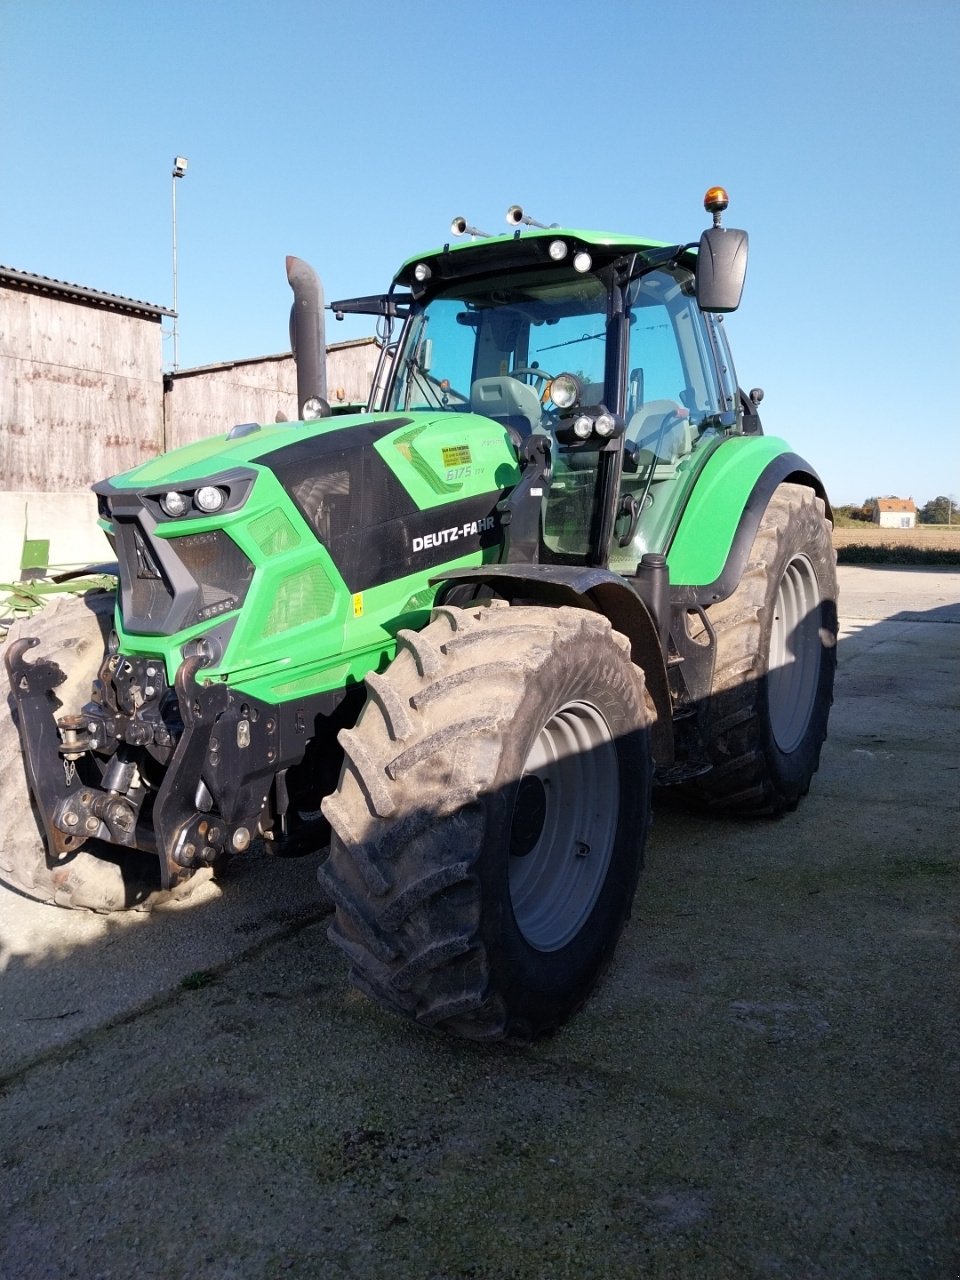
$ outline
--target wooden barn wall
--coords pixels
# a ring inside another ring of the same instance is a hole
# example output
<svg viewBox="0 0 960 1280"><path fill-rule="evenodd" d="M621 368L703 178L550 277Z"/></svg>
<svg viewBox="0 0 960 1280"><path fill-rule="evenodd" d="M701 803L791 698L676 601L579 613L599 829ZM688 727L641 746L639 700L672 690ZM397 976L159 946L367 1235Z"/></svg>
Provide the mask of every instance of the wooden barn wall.
<svg viewBox="0 0 960 1280"><path fill-rule="evenodd" d="M292 360L264 360L258 362L175 375L171 388L164 393L164 409L167 450L229 430L240 422L274 422L279 411L289 418L296 415L296 376Z"/></svg>
<svg viewBox="0 0 960 1280"><path fill-rule="evenodd" d="M329 397L331 402L367 403L381 347L372 339L365 341L356 341L341 346L331 343L328 349L327 372Z"/></svg>
<svg viewBox="0 0 960 1280"><path fill-rule="evenodd" d="M273 422L279 414L296 417L296 369L291 355L183 372L173 377L171 389L165 393L162 372L162 331L160 322L13 288L0 288L0 492L78 492L100 479L125 471L164 451L223 431L240 422ZM328 351L328 385L331 401L366 402L380 347L371 339L332 345Z"/></svg>
<svg viewBox="0 0 960 1280"><path fill-rule="evenodd" d="M163 426L162 381L162 336L159 322L13 289L0 288L0 488L7 490L56 491L80 489L101 478L129 468L156 454L162 446Z"/></svg>
<svg viewBox="0 0 960 1280"><path fill-rule="evenodd" d="M172 448L220 433L239 423L251 422L268 423L276 421L278 413L291 420L297 415L296 370L292 355L184 372L174 376L171 387L165 394L166 449ZM366 402L380 348L372 341L329 347L327 357L328 393L332 402Z"/></svg>

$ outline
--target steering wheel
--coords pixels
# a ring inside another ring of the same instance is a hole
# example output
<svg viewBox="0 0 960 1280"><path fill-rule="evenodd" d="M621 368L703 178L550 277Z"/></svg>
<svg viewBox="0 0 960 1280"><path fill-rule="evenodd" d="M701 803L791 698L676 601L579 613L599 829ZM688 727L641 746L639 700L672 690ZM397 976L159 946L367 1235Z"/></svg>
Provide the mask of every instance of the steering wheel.
<svg viewBox="0 0 960 1280"><path fill-rule="evenodd" d="M519 366L510 371L509 376L514 377L520 380L526 377L530 377L536 380L535 390L538 396L543 400L546 387L552 381L555 376L550 374L538 367Z"/></svg>

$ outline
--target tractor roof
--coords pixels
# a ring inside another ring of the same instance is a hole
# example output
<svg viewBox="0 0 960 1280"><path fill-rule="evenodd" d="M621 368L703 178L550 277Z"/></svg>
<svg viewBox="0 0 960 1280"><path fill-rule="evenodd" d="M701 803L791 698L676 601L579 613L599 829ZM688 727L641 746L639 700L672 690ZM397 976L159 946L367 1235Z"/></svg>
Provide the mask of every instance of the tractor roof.
<svg viewBox="0 0 960 1280"><path fill-rule="evenodd" d="M413 284L415 267L422 262L429 268L431 279L439 281L499 270L532 267L550 262L549 245L559 239L567 244L569 259L580 249L589 250L594 258L608 261L627 253L666 248L667 243L617 233L556 227L475 239L456 244L450 244L407 258L395 276L396 283L407 286Z"/></svg>

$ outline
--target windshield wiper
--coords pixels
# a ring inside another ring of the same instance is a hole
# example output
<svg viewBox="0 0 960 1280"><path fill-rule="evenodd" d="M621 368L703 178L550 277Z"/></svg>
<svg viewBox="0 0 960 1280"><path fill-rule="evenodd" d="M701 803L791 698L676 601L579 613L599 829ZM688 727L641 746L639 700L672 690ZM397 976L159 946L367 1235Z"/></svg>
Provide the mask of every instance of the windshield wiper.
<svg viewBox="0 0 960 1280"><path fill-rule="evenodd" d="M437 379L433 378L414 356L409 358L405 362L408 387L415 386L419 388L425 396L431 394L435 398L435 408L444 408L443 398L444 390Z"/></svg>

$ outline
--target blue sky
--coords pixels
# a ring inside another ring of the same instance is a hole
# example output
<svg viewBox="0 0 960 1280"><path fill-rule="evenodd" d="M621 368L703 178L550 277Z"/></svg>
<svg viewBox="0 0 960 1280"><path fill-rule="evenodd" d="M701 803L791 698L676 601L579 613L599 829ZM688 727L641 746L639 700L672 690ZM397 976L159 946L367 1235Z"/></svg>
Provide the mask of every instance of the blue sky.
<svg viewBox="0 0 960 1280"><path fill-rule="evenodd" d="M692 241L706 223L700 200L707 186L722 182L732 194L727 223L751 231L751 258L743 306L727 323L742 385L764 387L763 423L819 469L836 503L889 494L925 499L960 492L958 293L960 0L819 0L662 3L481 0L480 4L367 0L205 0L0 0L0 260L6 265L168 305L172 302L170 171L176 153L191 163L178 188L180 365L187 366L284 350L289 301L283 258L293 252L317 266L330 298L381 290L405 257L444 241L454 213L499 233L507 205L518 202L543 221ZM357 320L329 328L330 341L367 331Z"/></svg>

